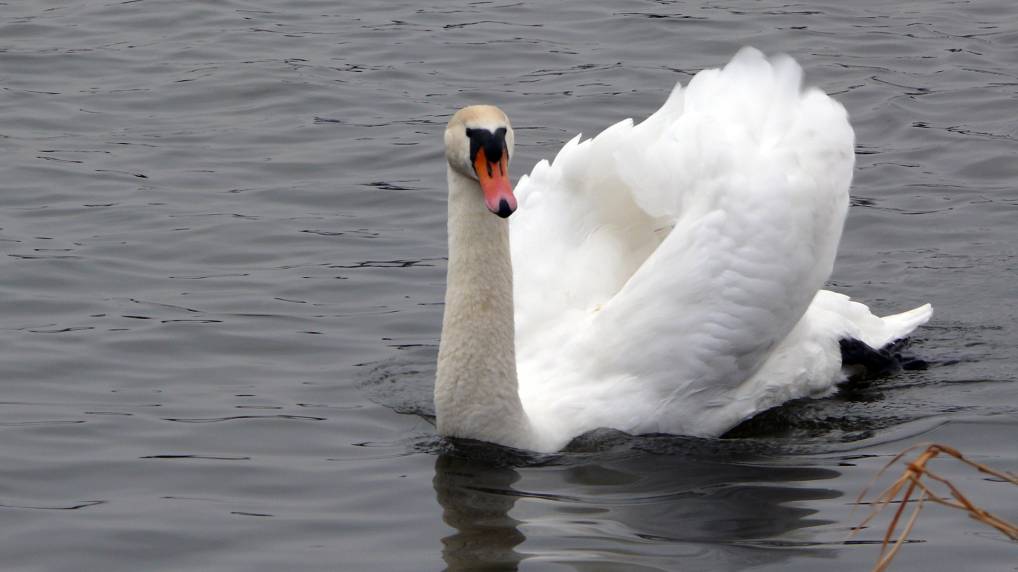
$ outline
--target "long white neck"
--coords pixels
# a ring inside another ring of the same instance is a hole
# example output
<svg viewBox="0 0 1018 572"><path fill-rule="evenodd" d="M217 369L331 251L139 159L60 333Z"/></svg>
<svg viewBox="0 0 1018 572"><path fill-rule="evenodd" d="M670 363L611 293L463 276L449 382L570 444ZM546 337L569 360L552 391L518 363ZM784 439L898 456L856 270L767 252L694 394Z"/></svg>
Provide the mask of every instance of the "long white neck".
<svg viewBox="0 0 1018 572"><path fill-rule="evenodd" d="M519 398L514 343L513 282L507 220L498 217L486 209L478 183L449 167L448 172L449 197L448 206L448 228L449 248L447 289L435 389L435 400L438 432L445 435L477 439L526 449L531 437L530 425Z"/></svg>

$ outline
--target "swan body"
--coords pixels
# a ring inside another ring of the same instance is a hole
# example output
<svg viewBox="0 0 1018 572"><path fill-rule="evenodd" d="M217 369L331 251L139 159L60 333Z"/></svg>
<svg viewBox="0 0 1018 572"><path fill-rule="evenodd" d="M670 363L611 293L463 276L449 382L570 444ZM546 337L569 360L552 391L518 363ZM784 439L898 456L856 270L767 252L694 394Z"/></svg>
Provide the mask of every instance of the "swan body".
<svg viewBox="0 0 1018 572"><path fill-rule="evenodd" d="M502 111L490 106L469 106L452 117L445 135L449 190L449 270L435 392L438 431L444 435L474 438L537 451L556 451L584 432L605 426L635 434L659 432L703 436L719 435L754 414L795 398L830 394L843 379L839 341L852 338L878 349L908 334L931 317L930 305L881 319L848 297L820 289L831 273L846 214L854 160L854 135L843 107L816 88L802 89L800 67L787 55L769 59L746 47L725 68L701 71L685 87L677 86L661 109L639 124L625 119L586 142L574 137L551 162L542 161L511 190L504 175L513 146L512 128Z"/></svg>

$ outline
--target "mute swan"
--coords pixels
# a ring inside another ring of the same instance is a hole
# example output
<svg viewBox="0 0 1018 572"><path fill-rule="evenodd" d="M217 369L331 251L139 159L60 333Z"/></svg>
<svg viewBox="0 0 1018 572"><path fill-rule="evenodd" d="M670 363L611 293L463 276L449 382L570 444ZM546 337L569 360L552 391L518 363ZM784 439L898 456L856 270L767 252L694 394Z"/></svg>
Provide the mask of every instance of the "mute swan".
<svg viewBox="0 0 1018 572"><path fill-rule="evenodd" d="M663 107L639 125L625 119L588 141L570 140L551 163L542 161L512 189L507 178L515 138L507 116L495 106L471 106L454 114L445 132L448 186L448 279L435 389L438 432L537 451L554 452L585 431L606 427L636 434L658 432L715 437L756 413L798 397L827 395L843 379L839 341L856 340L876 349L905 336L932 316L930 304L882 319L846 296L820 289L831 272L846 213L854 159L854 135L843 107L819 90L801 88L801 68L787 55L767 59L756 49L744 48L724 68L698 72L685 89L677 85Z"/></svg>

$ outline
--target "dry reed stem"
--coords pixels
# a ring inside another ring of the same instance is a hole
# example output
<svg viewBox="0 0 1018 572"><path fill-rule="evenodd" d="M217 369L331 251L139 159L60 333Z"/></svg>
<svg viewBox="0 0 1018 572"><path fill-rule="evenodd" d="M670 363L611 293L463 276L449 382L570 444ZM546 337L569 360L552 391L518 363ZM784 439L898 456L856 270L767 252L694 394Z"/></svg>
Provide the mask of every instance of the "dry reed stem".
<svg viewBox="0 0 1018 572"><path fill-rule="evenodd" d="M966 511L970 517L996 529L1013 540L1018 541L1018 526L985 510L974 505L952 482L928 469L927 464L943 452L981 472L1018 486L1018 476L993 469L965 458L960 452L949 446L934 443L913 445L894 456L876 475L857 498L858 504L872 504L872 511L860 524L853 528L850 536L854 536L899 496L899 492L907 485L884 535L879 558L872 572L884 572L908 537L926 501ZM922 447L926 447L917 458L907 464L903 473L870 503L864 503L864 499L869 490L884 473L907 454ZM891 543L908 503L915 501L914 507L903 528ZM948 489L951 498L936 492L924 481L924 477L939 483ZM918 496L912 499L917 490Z"/></svg>

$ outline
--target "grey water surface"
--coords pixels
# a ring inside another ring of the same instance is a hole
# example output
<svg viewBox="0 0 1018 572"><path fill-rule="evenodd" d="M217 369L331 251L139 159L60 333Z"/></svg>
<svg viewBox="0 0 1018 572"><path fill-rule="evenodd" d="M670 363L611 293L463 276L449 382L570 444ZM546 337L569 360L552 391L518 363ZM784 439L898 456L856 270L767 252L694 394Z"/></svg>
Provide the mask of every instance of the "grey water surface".
<svg viewBox="0 0 1018 572"><path fill-rule="evenodd" d="M917 441L941 440L1000 470L1018 471L1018 333L1018 10L1013 1L708 2L312 1L5 0L0 12L0 569L16 571L491 570L867 570L877 558L879 525L846 539L865 512L855 497L895 452ZM795 403L768 413L723 440L594 435L560 455L538 456L438 438L427 418L445 279L445 186L441 134L450 112L467 103L496 102L512 116L517 134L514 179L580 131L589 136L624 117L645 118L661 104L675 83L724 62L744 44L795 56L814 83L847 107L857 132L857 167L851 210L831 286L888 313L931 301L937 313L906 350L928 362L928 369L899 372L824 400ZM1018 570L1018 546L961 514L928 507L892 570ZM945 461L939 471L1002 516L1018 521L1018 499L1013 487Z"/></svg>

